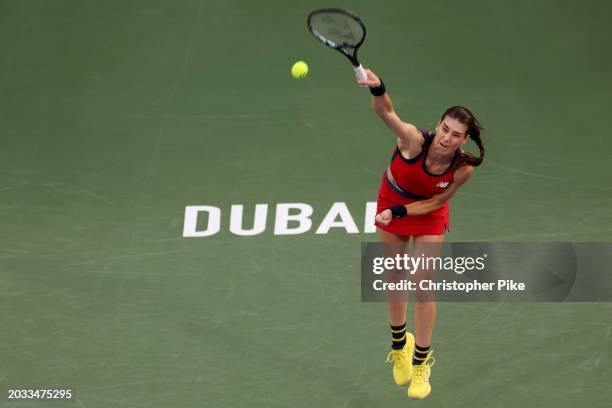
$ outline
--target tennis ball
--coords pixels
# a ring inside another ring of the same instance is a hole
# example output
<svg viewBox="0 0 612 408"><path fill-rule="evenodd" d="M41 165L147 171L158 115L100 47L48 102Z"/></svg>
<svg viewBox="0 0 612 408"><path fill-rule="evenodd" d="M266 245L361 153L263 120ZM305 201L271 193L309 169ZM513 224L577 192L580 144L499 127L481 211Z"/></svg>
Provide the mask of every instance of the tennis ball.
<svg viewBox="0 0 612 408"><path fill-rule="evenodd" d="M306 77L308 73L308 65L303 61L299 61L294 63L291 69L291 73L294 78L299 79Z"/></svg>

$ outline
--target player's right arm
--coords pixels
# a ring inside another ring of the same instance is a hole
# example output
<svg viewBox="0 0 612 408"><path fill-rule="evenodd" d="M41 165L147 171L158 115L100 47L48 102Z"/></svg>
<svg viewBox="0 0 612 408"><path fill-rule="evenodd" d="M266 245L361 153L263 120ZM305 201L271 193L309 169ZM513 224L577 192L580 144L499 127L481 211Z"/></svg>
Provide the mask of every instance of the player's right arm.
<svg viewBox="0 0 612 408"><path fill-rule="evenodd" d="M398 146L402 149L407 149L416 145L420 145L422 138L417 128L412 124L402 121L394 110L391 99L387 92L381 96L372 96L372 106L374 111L383 121L398 137ZM361 86L376 87L381 85L381 80L370 70L366 68L367 79L357 81Z"/></svg>

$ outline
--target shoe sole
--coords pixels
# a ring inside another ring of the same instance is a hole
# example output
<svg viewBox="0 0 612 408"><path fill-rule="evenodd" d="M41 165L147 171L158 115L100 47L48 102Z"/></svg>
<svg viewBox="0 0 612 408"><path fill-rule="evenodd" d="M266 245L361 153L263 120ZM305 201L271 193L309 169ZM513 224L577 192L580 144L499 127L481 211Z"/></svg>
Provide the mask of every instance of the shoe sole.
<svg viewBox="0 0 612 408"><path fill-rule="evenodd" d="M427 398L431 393L431 389L427 394L421 397L415 397L408 395L407 395L409 399L415 400L419 400Z"/></svg>
<svg viewBox="0 0 612 408"><path fill-rule="evenodd" d="M420 397L414 397L408 396L409 399L414 400L421 400L427 398L431 393L431 392L429 393L424 396L419 398Z"/></svg>

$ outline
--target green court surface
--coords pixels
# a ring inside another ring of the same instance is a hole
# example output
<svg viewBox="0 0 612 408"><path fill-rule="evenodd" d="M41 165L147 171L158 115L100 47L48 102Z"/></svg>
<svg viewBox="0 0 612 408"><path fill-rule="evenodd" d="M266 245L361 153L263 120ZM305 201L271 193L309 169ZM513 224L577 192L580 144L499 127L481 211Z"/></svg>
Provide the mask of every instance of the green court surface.
<svg viewBox="0 0 612 408"><path fill-rule="evenodd" d="M401 118L431 129L448 105L467 105L483 123L487 159L452 201L452 241L610 241L612 237L610 118L612 87L612 3L605 1L443 1L429 2L188 0L0 0L0 388L70 385L77 395L73 402L0 402L0 406L135 407L429 407L611 407L612 303L442 303L432 344L437 360L432 373L433 394L423 402L410 401L391 379L391 366L384 363L390 342L385 304L360 302L359 243L376 240L376 234L363 232L366 203L375 201L381 175L394 148L394 138L371 110L369 93L357 86L348 61L315 41L306 30L306 15L314 8L331 5L346 7L363 17L369 33L360 53L363 64L383 77ZM312 229L299 235L273 234L277 203L306 203L313 208ZM221 210L220 232L207 237L183 237L185 206L215 206ZM265 232L251 237L230 233L230 205L244 204L244 228L252 226L256 204L269 204ZM324 234L314 233L334 202L345 202L359 230L355 235L337 227ZM310 76L298 82L288 74L292 62L302 59L310 63Z"/></svg>

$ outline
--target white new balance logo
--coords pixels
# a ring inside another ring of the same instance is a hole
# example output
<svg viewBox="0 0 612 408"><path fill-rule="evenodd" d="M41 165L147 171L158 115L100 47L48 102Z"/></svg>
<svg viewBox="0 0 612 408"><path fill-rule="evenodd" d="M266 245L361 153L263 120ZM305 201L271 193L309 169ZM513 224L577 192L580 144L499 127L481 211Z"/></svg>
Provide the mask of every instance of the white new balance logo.
<svg viewBox="0 0 612 408"><path fill-rule="evenodd" d="M440 182L436 184L436 187L446 188L449 184L449 182Z"/></svg>

